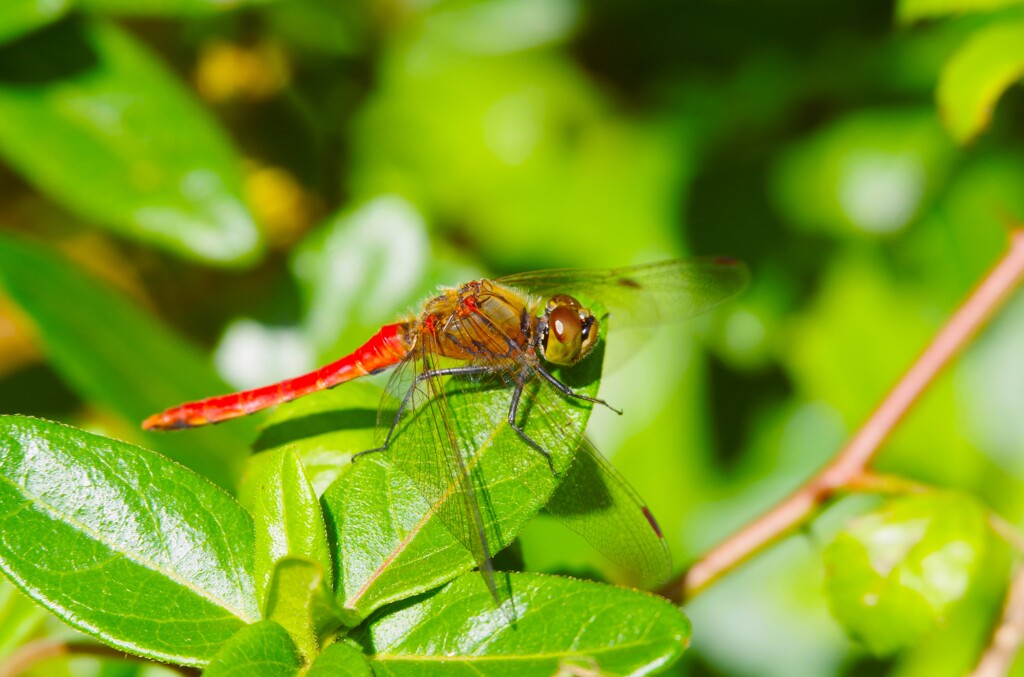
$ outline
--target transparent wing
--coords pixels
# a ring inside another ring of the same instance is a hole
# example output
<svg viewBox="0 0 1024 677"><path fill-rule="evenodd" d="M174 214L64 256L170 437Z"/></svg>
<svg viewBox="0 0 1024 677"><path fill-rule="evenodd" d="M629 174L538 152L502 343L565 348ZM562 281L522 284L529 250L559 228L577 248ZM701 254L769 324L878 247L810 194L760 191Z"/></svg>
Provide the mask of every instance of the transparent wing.
<svg viewBox="0 0 1024 677"><path fill-rule="evenodd" d="M475 486L473 459L465 457L444 386L444 377L434 374L445 367L431 351L429 343L421 340L391 377L379 416L379 427L386 432L394 422L396 413L401 413L394 435L408 436L398 453L389 457L392 463L410 478L454 537L471 552L495 600L500 603L495 582L490 550Z"/></svg>
<svg viewBox="0 0 1024 677"><path fill-rule="evenodd" d="M611 558L647 578L656 578L669 568L667 552L652 521L635 519L647 511L632 488L586 444L578 455L591 403L568 396L541 376L536 358L505 335L508 351L500 355L482 352L473 359L458 363L438 357L437 338L423 337L392 377L388 389L391 395L381 414L382 426L389 427L397 407L404 401L396 436L411 436L389 454L389 461L410 477L454 537L471 552L499 604L490 555L511 541L526 522L546 504L562 480L567 481L551 511ZM482 316L459 317L444 325L447 338L464 346L492 346L497 324ZM568 387L593 396L600 370L601 355L557 374ZM508 423L509 408L520 376L525 380L515 421L535 444L550 455L558 476L553 475L544 455L521 438Z"/></svg>
<svg viewBox="0 0 1024 677"><path fill-rule="evenodd" d="M544 501L549 512L567 526L578 533L612 561L632 571L651 584L666 580L671 573L671 560L666 543L653 516L638 494L583 436L586 420L582 415L591 405L567 395L544 378L537 370L542 367L533 357L521 351L510 341L511 351L518 369L524 370L530 386L525 390L516 419L529 437L550 454L558 473L550 500ZM560 374L571 389L594 381L600 371L601 357L599 353L592 362ZM521 440L517 440L519 448L533 454L534 461L543 456ZM534 488L535 493L544 493L546 484Z"/></svg>
<svg viewBox="0 0 1024 677"><path fill-rule="evenodd" d="M671 558L664 538L652 514L639 495L588 441L584 440L566 476L546 506L547 511L565 525L580 535L599 551L614 562L636 573L646 582L652 585L666 581L672 572Z"/></svg>
<svg viewBox="0 0 1024 677"><path fill-rule="evenodd" d="M606 270L562 269L528 272L506 276L495 280L498 284L519 289L545 298L555 294L571 294L586 303L598 303L608 310L616 327L625 326L646 326L685 319L709 310L736 294L746 286L749 276L746 266L739 261L721 258L694 258Z"/></svg>

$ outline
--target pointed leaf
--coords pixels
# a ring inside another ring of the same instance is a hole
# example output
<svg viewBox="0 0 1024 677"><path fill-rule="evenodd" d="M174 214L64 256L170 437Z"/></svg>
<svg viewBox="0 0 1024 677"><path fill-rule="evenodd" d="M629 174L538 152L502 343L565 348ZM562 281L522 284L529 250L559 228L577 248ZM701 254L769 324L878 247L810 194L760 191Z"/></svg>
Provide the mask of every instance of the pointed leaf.
<svg viewBox="0 0 1024 677"><path fill-rule="evenodd" d="M82 216L123 234L211 264L234 265L252 262L260 254L260 236L242 200L240 160L216 124L169 71L128 34L110 23L70 18L0 47L0 154L42 190ZM40 151L39 129L46 129L45 152Z"/></svg>
<svg viewBox="0 0 1024 677"><path fill-rule="evenodd" d="M339 608L330 589L326 584L324 571L319 563L306 559L287 557L277 562L272 573L271 583L267 596L265 617L278 623L286 629L303 655L310 660L319 653L322 639L345 624L355 626L360 621L355 615Z"/></svg>
<svg viewBox="0 0 1024 677"><path fill-rule="evenodd" d="M244 627L233 636L212 659L203 673L203 677L251 677L255 675L262 677L294 677L298 675L302 662L297 650L288 633L279 625L272 621L262 621Z"/></svg>
<svg viewBox="0 0 1024 677"><path fill-rule="evenodd" d="M224 391L229 389L214 373L207 360L134 304L59 256L38 245L0 233L0 285L34 322L47 356L54 368L84 399L122 415L134 428L148 415L174 404ZM155 448L226 487L232 486L248 452L245 440L254 423L241 421L235 424L177 434L149 433L146 440Z"/></svg>
<svg viewBox="0 0 1024 677"><path fill-rule="evenodd" d="M0 542L0 567L22 590L70 625L124 651L160 660L189 665L203 665L236 630L259 619L252 573L253 529L250 517L230 496L200 476L154 452L58 424L20 416L4 416L0 418Z"/></svg>
<svg viewBox="0 0 1024 677"><path fill-rule="evenodd" d="M851 635L860 639L876 654L884 655L910 644L949 613L949 607L967 595L973 577L985 561L991 540L986 513L974 499L950 493L895 499L879 510L857 519L830 544L823 554L828 575L827 591L833 612Z"/></svg>
<svg viewBox="0 0 1024 677"><path fill-rule="evenodd" d="M978 30L949 58L941 73L937 95L940 110L944 124L955 139L961 143L967 143L988 126L997 102L1004 92L1024 75L1024 51L1020 47L1024 42L1024 20L1000 22Z"/></svg>
<svg viewBox="0 0 1024 677"><path fill-rule="evenodd" d="M255 568L258 593L262 608L266 600L267 590L275 564L284 557L301 557L318 563L328 590L332 584L332 562L319 501L310 484L301 461L293 449L281 449L269 454L256 490L250 510L256 529L255 552Z"/></svg>
<svg viewBox="0 0 1024 677"><path fill-rule="evenodd" d="M366 657L359 649L346 641L340 641L329 646L317 657L306 674L306 677L372 677L373 673Z"/></svg>
<svg viewBox="0 0 1024 677"><path fill-rule="evenodd" d="M319 392L281 405L269 415L253 447L258 453L249 457L237 492L243 505L253 505L265 467L277 451L286 448L298 454L316 494L320 497L350 466L350 460L355 453L374 447L377 412L381 397L381 388L365 381L355 381L337 389Z"/></svg>
<svg viewBox="0 0 1024 677"><path fill-rule="evenodd" d="M575 579L527 574L505 574L512 596L505 604L514 616L514 624L496 607L482 579L469 573L455 580L436 593L369 624L367 643L371 646L374 675L429 677L433 675L549 675L570 666L603 674L644 675L674 664L689 644L691 627L683 612L662 598L640 592Z"/></svg>

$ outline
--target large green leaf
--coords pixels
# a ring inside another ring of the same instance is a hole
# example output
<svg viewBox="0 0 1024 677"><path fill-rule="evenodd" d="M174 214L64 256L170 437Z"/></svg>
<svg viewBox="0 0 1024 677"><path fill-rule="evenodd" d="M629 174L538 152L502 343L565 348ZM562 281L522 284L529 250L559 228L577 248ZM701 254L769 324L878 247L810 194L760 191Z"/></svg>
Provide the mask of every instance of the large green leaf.
<svg viewBox="0 0 1024 677"><path fill-rule="evenodd" d="M1016 20L999 22L976 31L948 60L941 74L937 94L940 111L947 129L961 144L970 141L988 125L997 102L1004 92L1024 75L1024 21Z"/></svg>
<svg viewBox="0 0 1024 677"><path fill-rule="evenodd" d="M88 401L111 409L136 426L148 415L180 402L224 392L228 388L214 373L206 359L129 301L44 248L13 237L0 235L0 285L34 322L48 359L61 376ZM242 421L228 426L171 434L149 433L147 444L227 487L232 487L247 451L245 440L252 429L252 423Z"/></svg>
<svg viewBox="0 0 1024 677"><path fill-rule="evenodd" d="M172 75L128 34L111 24L72 17L4 46L0 52L0 155L50 196L89 219L124 234L209 263L236 264L252 262L261 248L260 235L242 200L240 160L219 128Z"/></svg>
<svg viewBox="0 0 1024 677"><path fill-rule="evenodd" d="M279 625L272 621L262 621L251 625L245 626L232 637L213 658L203 673L204 677L293 677L298 676L302 662L297 650L288 633Z"/></svg>
<svg viewBox="0 0 1024 677"><path fill-rule="evenodd" d="M376 677L451 675L499 675L506 677L556 674L559 669L573 667L602 674L645 675L675 663L689 644L691 626L682 612L664 599L644 593L575 579L528 574L505 574L512 598L507 602L515 621L511 622L498 608L478 575L466 574L434 594L370 623L366 639Z"/></svg>
<svg viewBox="0 0 1024 677"><path fill-rule="evenodd" d="M892 501L881 509L857 519L830 544L824 554L828 575L827 589L833 612L851 635L860 639L876 654L887 654L914 642L926 631L949 615L951 605L963 599L971 587L972 578L982 565L990 547L991 536L985 511L975 500L956 494L945 493L904 498Z"/></svg>
<svg viewBox="0 0 1024 677"><path fill-rule="evenodd" d="M0 44L10 40L46 24L63 15L72 4L72 0L55 0L44 2L37 0L5 0L0 5Z"/></svg>
<svg viewBox="0 0 1024 677"><path fill-rule="evenodd" d="M253 524L248 515L230 496L198 475L154 452L57 424L20 416L0 416L0 545L0 567L26 593L69 624L125 651L161 660L190 665L203 665L236 630L259 619L253 580Z"/></svg>
<svg viewBox="0 0 1024 677"><path fill-rule="evenodd" d="M430 590L472 567L475 562L457 522L463 496L458 490L438 491L439 484L426 484L416 473L444 472L434 436L438 434L427 406L410 416L398 430L388 450L361 458L322 496L329 530L336 544L336 591L343 605L365 615L384 604ZM520 422L529 436L551 453L560 476L556 478L542 455L524 442L506 422L511 392L509 388L484 388L455 379L446 386L447 415L469 471L492 555L510 543L522 527L546 504L570 464L590 414L590 404L558 396L546 387L525 396ZM593 396L597 389L603 351L600 346L589 358L561 375L577 392ZM461 527L472 529L471 517L465 517Z"/></svg>

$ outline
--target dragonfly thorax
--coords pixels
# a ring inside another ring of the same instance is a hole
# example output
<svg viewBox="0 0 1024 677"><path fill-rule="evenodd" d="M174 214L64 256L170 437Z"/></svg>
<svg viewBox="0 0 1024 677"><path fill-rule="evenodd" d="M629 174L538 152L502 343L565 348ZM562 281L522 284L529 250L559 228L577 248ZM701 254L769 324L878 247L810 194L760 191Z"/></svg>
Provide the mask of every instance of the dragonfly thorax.
<svg viewBox="0 0 1024 677"><path fill-rule="evenodd" d="M556 365L571 366L583 359L596 345L598 337L598 321L589 309L583 307L575 298L560 293L550 298L545 307L544 315L539 319L537 337L539 350L544 359Z"/></svg>

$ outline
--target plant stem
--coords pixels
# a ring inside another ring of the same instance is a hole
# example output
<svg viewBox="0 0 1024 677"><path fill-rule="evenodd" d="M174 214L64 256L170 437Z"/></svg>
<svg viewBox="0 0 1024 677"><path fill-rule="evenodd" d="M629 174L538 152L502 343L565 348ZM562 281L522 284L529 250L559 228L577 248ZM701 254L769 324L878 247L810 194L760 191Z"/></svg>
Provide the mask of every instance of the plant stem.
<svg viewBox="0 0 1024 677"><path fill-rule="evenodd" d="M1004 255L988 273L841 451L817 474L787 498L711 550L678 578L663 588L660 593L677 603L684 603L719 578L790 533L809 519L819 507L839 490L854 482L865 472L887 438L928 386L959 351L969 343L983 325L1002 305L1024 276L1024 229L1016 229L1010 232L1009 247Z"/></svg>
<svg viewBox="0 0 1024 677"><path fill-rule="evenodd" d="M991 640L970 677L1001 677L1008 674L1020 647L1024 640L1024 568L1020 568L1015 575L1008 590L1000 623L993 632Z"/></svg>

